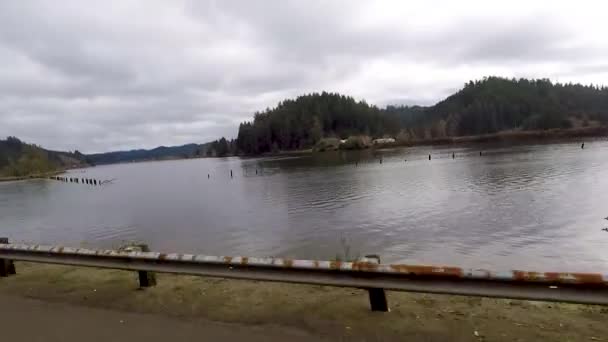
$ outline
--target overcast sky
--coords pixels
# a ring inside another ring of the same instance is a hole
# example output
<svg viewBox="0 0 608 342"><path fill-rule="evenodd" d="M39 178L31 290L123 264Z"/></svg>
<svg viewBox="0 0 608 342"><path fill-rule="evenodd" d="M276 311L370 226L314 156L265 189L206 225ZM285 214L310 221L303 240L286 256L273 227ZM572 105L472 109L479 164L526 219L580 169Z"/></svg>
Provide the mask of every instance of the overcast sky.
<svg viewBox="0 0 608 342"><path fill-rule="evenodd" d="M380 106L388 104L432 104L462 86L466 81L492 75L515 77L541 77L563 82L606 84L608 79L608 11L601 2L569 1L473 1L284 1L187 1L121 0L87 1L83 0L13 1L0 1L0 137L11 135L53 149L93 152L205 142L223 136L235 138L239 122L250 119L255 111L274 106L279 100L314 91L338 91Z"/></svg>

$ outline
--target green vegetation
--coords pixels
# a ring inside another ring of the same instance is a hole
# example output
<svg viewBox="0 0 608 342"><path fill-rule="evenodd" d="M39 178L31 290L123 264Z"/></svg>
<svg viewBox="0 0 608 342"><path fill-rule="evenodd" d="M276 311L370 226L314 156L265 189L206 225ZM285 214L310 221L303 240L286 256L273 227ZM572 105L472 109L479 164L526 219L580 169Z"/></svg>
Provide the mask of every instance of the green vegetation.
<svg viewBox="0 0 608 342"><path fill-rule="evenodd" d="M313 151L319 152L332 151L338 150L338 149L340 145L340 140L336 138L321 138L315 145L313 149Z"/></svg>
<svg viewBox="0 0 608 342"><path fill-rule="evenodd" d="M35 145L25 143L15 137L9 137L5 140L0 140L0 176L5 177L24 177L34 175L39 175L70 167L83 165L84 161L84 156L77 151L73 153L49 151Z"/></svg>
<svg viewBox="0 0 608 342"><path fill-rule="evenodd" d="M324 137L345 139L351 136L370 136L376 138L393 135L400 143L408 143L457 137L492 134L508 131L528 131L596 127L608 123L608 88L573 84L562 84L543 79L535 80L490 77L467 83L464 88L431 107L411 106L388 106L382 110L363 101L355 101L352 97L331 93L314 93L279 103L277 107L255 114L252 122L245 122L240 125L237 142L238 150L246 155L314 147Z"/></svg>
<svg viewBox="0 0 608 342"><path fill-rule="evenodd" d="M381 110L362 101L357 101L350 97L333 93L322 92L306 95L279 103L277 107L255 114L253 122L245 122L240 125L237 142L239 150L245 154L256 154L284 150L303 149L313 147L322 137L329 137L345 139L352 135L367 135L378 136L388 133L395 133L399 130L395 119L383 114Z"/></svg>
<svg viewBox="0 0 608 342"><path fill-rule="evenodd" d="M389 107L386 112L399 119L403 133L409 135L411 139L423 139L490 134L508 130L544 130L558 128L576 128L594 126L606 123L608 119L608 88L604 87L585 86L578 84L562 84L543 79L535 80L489 77L482 80L468 83L459 91L433 106L428 108L416 107Z"/></svg>
<svg viewBox="0 0 608 342"><path fill-rule="evenodd" d="M204 153L202 152L198 153L201 155L205 155L209 157L223 157L231 155L237 155L237 149L236 142L233 138L230 142L223 137L220 139L207 144L205 144Z"/></svg>

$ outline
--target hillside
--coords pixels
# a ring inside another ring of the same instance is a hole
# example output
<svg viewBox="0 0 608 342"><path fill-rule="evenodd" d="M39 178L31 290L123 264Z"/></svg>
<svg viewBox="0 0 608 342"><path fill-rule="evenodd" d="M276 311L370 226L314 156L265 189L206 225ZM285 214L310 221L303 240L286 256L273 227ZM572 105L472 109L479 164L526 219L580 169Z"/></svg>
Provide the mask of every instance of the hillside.
<svg viewBox="0 0 608 342"><path fill-rule="evenodd" d="M399 118L403 129L410 135L420 139L488 134L511 130L543 130L557 128L574 128L594 126L608 122L608 88L568 84L553 83L548 80L509 79L494 77L490 77L482 80L468 83L459 91L433 106L425 108L417 107L397 107L387 108L386 112Z"/></svg>
<svg viewBox="0 0 608 342"><path fill-rule="evenodd" d="M170 147L162 146L152 149L140 149L125 151L117 151L104 153L90 154L86 155L87 161L92 165L143 161L192 158L203 157L219 157L236 154L235 149L236 145L234 141L229 141L224 138L215 141L203 144L189 144L178 146L172 146Z"/></svg>
<svg viewBox="0 0 608 342"><path fill-rule="evenodd" d="M5 177L21 177L46 173L73 167L77 167L85 165L85 157L77 151L74 153L53 151L47 150L35 145L23 142L15 137L9 137L5 140L0 140L0 176Z"/></svg>
<svg viewBox="0 0 608 342"><path fill-rule="evenodd" d="M199 144L186 144L186 145L170 147L161 146L150 150L142 149L123 151L117 151L105 153L89 154L85 157L93 164L105 164L127 162L150 160L157 160L181 158L188 158L196 155L199 149Z"/></svg>
<svg viewBox="0 0 608 342"><path fill-rule="evenodd" d="M399 127L398 122L395 117L384 115L381 110L362 101L357 101L350 97L334 93L324 92L301 96L293 100L286 100L278 104L275 108L255 113L253 122L245 122L240 125L237 141L237 145L240 151L246 154L255 154L274 151L299 149L311 147L323 137L330 136L337 136L345 138L351 135L363 134L375 136L398 133Z"/></svg>
<svg viewBox="0 0 608 342"><path fill-rule="evenodd" d="M256 154L274 151L310 148L323 137L336 137L344 139L352 135L367 135L372 137L395 136L399 142L417 141L442 138L489 134L506 131L521 131L544 130L556 128L575 128L605 125L608 121L608 88L570 84L553 83L548 80L507 79L496 77L490 77L467 83L461 90L430 107L414 106L391 106L381 109L339 94L325 93L315 93L279 103L276 107L254 115L253 121L242 123L239 128L237 144L240 151L245 154Z"/></svg>

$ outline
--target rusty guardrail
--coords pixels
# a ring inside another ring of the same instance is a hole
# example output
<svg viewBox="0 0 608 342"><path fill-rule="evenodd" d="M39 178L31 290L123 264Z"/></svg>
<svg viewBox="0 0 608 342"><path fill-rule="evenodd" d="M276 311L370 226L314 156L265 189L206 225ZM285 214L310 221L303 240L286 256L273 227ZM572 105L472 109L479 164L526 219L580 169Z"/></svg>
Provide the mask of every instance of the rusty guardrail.
<svg viewBox="0 0 608 342"><path fill-rule="evenodd" d="M159 272L230 278L311 284L368 289L372 311L388 311L384 290L475 296L608 305L608 275L588 273L533 272L519 271L494 272L482 269L468 269L444 266L428 266L393 264L382 264L373 256L352 262L218 256L132 251L98 250L65 247L0 243L0 259L129 270L138 271L140 275L140 286L147 272Z"/></svg>

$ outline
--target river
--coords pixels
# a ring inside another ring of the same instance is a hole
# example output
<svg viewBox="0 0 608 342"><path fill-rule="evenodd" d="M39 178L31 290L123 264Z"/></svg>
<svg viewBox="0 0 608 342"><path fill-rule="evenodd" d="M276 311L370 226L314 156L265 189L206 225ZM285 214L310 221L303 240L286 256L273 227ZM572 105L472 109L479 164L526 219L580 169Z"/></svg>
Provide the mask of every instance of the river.
<svg viewBox="0 0 608 342"><path fill-rule="evenodd" d="M213 255L271 256L324 259L378 253L384 262L416 263L504 269L529 269L547 271L608 271L608 233L600 230L608 224L603 218L608 216L608 141L586 142L585 150L575 143L509 146L421 147L379 151L335 152L290 157L197 159L109 165L70 171L66 177L114 179L112 183L98 186L43 180L0 183L0 235L19 242L110 248L131 241L144 241L157 251L199 253Z"/></svg>

